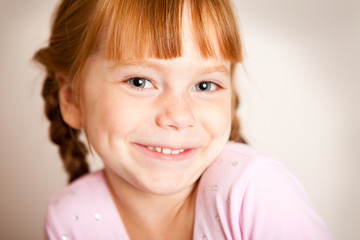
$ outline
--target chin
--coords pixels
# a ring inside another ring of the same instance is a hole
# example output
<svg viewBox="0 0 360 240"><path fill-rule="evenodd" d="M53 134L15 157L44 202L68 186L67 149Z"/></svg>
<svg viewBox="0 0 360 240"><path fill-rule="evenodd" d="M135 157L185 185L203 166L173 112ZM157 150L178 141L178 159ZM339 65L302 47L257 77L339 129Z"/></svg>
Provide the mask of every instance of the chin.
<svg viewBox="0 0 360 240"><path fill-rule="evenodd" d="M148 181L144 184L136 184L135 186L139 189L145 192L157 195L171 195L186 191L192 190L196 184L200 176L194 179L189 180L187 179L182 179L175 181L173 177L171 179L167 178L164 177L155 181L153 180Z"/></svg>

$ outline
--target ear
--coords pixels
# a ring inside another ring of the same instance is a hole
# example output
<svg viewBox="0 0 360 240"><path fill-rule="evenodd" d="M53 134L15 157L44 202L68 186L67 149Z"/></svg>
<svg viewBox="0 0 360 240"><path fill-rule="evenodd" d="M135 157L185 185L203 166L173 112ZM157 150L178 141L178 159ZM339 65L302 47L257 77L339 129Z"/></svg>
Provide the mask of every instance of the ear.
<svg viewBox="0 0 360 240"><path fill-rule="evenodd" d="M56 79L59 85L59 92L58 94L61 114L64 121L71 127L75 129L81 129L83 126L82 122L80 109L76 100L76 96L74 91L72 82L69 78L65 76L60 74L56 74Z"/></svg>

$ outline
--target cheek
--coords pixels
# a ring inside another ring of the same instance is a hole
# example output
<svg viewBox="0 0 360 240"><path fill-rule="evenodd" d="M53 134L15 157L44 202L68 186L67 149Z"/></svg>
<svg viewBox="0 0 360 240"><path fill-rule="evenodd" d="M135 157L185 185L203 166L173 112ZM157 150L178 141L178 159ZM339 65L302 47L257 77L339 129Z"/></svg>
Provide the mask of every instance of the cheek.
<svg viewBox="0 0 360 240"><path fill-rule="evenodd" d="M102 92L105 94L99 94L96 96L89 97L85 100L84 117L83 115L84 124L90 140L92 144L104 144L108 143L112 146L115 136L119 139L123 139L137 128L141 119L144 119L143 116L145 112L141 104L131 98L127 97L119 92L114 89L103 89L98 92Z"/></svg>
<svg viewBox="0 0 360 240"><path fill-rule="evenodd" d="M230 133L231 125L231 102L230 98L224 98L217 100L207 104L201 108L201 112L199 112L199 117L201 120L203 126L212 138L223 138L227 139Z"/></svg>

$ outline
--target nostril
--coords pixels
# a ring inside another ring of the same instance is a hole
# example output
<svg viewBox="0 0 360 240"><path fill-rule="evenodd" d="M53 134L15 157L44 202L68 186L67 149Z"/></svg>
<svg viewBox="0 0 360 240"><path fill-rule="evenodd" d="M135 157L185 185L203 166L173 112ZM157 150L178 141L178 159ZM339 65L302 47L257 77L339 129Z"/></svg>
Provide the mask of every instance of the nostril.
<svg viewBox="0 0 360 240"><path fill-rule="evenodd" d="M175 111L171 110L173 111L168 111L160 112L157 117L156 120L157 125L164 128L172 129L176 130L180 130L185 128L194 127L195 123L195 119L191 111L187 110Z"/></svg>

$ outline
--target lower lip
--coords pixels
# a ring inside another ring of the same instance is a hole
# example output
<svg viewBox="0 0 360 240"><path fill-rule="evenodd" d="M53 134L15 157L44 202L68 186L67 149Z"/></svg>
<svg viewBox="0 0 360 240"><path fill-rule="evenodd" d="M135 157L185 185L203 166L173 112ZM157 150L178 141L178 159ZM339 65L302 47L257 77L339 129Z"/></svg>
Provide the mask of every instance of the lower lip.
<svg viewBox="0 0 360 240"><path fill-rule="evenodd" d="M177 154L165 154L161 152L158 152L150 150L148 147L138 144L133 144L136 149L137 149L145 155L151 158L153 158L166 161L183 161L190 158L195 154L196 150L196 148L187 149L187 150L181 153Z"/></svg>

